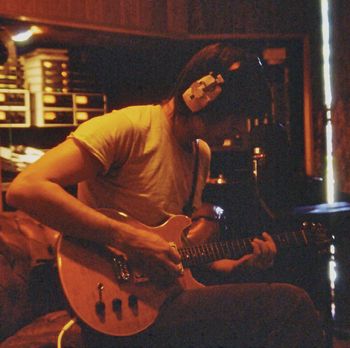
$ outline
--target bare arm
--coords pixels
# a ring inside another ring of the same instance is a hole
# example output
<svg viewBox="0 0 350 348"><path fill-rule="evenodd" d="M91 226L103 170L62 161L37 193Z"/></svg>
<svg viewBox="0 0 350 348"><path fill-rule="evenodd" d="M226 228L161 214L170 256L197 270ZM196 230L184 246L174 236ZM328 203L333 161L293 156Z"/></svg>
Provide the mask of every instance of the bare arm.
<svg viewBox="0 0 350 348"><path fill-rule="evenodd" d="M102 164L72 139L69 139L46 153L42 158L30 166L23 172L19 174L10 186L6 196L8 204L26 212L40 221L64 234L86 239L99 243L113 246L124 252L138 263L140 258L147 258L150 264L159 264L160 268L165 269L172 275L177 275L179 271L177 266L180 256L170 247L166 241L155 235L110 218L87 206L65 191L64 187L75 184L97 175L102 169Z"/></svg>
<svg viewBox="0 0 350 348"><path fill-rule="evenodd" d="M97 174L102 168L101 164L94 158L85 151L72 140L67 140L50 151L42 158L30 166L23 172L19 174L10 186L6 196L8 203L13 206L24 211L53 228L58 230L62 233L98 241L107 244L106 242L113 243L114 236L110 236L108 231L111 231L110 221L105 217L82 203L77 199L66 192L63 187L75 184ZM96 230L92 230L92 225Z"/></svg>

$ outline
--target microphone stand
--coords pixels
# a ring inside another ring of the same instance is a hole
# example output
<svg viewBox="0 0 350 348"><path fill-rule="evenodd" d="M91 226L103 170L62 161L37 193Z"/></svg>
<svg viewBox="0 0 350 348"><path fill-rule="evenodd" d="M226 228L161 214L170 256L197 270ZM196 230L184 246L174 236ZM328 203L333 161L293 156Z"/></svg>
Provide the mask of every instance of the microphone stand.
<svg viewBox="0 0 350 348"><path fill-rule="evenodd" d="M272 220L276 220L276 214L273 212L265 201L261 193L259 185L260 179L260 172L263 165L266 160L266 154L261 146L254 146L253 149L252 159L252 163L253 169L252 167L253 175L255 192L260 204L267 214Z"/></svg>

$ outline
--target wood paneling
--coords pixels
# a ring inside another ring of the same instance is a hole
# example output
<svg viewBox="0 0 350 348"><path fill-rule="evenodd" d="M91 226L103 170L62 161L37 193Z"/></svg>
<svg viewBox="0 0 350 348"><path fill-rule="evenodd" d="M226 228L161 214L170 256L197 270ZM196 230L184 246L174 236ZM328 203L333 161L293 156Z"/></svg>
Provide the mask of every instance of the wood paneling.
<svg viewBox="0 0 350 348"><path fill-rule="evenodd" d="M49 21L58 24L62 23L66 24L100 26L108 28L121 28L133 30L142 30L146 32L189 34L252 33L304 33L308 31L308 14L315 1L293 0L278 1L274 0L256 0L252 1L232 0L101 0L61 0L57 1L45 0L13 0L9 1L0 1L0 14L13 17L24 16L34 19Z"/></svg>
<svg viewBox="0 0 350 348"><path fill-rule="evenodd" d="M179 0L175 1L167 0L167 28L170 33L184 34L188 33L188 0Z"/></svg>
<svg viewBox="0 0 350 348"><path fill-rule="evenodd" d="M74 24L76 27L78 24L107 27L112 28L122 28L140 30L144 30L148 32L163 32L167 31L167 0L61 0L57 1L45 0L11 0L11 1L0 1L0 15L8 16L16 18L23 16L32 19L47 21L53 24Z"/></svg>
<svg viewBox="0 0 350 348"><path fill-rule="evenodd" d="M154 37L158 38L191 39L222 39L255 37L266 43L269 37L275 37L280 36L286 38L292 34L297 34L301 37L316 32L320 22L315 22L309 18L319 6L319 0L286 0L282 1L272 0L253 0L249 1L239 0L55 0L0 0L0 16L12 18L27 17L27 20L59 25L51 29L51 36L58 31L61 38L67 33L67 41L73 41L79 44L89 43L98 46L113 46L117 37L119 41L125 39L125 45L138 46L140 42L140 37L144 38ZM306 154L306 167L309 175L313 173L313 164L310 159L313 155L313 136L312 115L304 123ZM315 102L313 95L306 93L305 107L310 113L311 107ZM313 88L319 88L320 83L314 84L315 77L313 65L308 72L312 81L308 84ZM74 36L66 32L68 28L90 29L94 31L75 30ZM311 49L309 55L319 55L319 50ZM311 40L311 47L318 47ZM158 45L155 39L154 46ZM146 45L151 43L147 40Z"/></svg>
<svg viewBox="0 0 350 348"><path fill-rule="evenodd" d="M251 1L229 0L208 0L204 1L200 0L193 0L189 2L189 32L196 34L203 33L270 33L301 33L307 31L307 16L308 10L313 1L293 0L275 1L277 0L255 0Z"/></svg>

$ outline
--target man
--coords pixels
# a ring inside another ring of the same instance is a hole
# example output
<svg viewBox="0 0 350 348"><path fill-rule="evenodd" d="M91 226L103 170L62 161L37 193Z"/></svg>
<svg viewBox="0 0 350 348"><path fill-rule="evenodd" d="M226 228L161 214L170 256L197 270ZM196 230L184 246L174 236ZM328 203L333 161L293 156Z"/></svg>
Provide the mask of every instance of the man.
<svg viewBox="0 0 350 348"><path fill-rule="evenodd" d="M114 247L126 254L130 263L138 267L155 282L170 282L182 276L181 258L178 251L159 235L134 225L111 218L98 211L99 208L111 208L121 211L148 226L157 226L175 214L192 213L195 221L187 234L188 243L198 243L212 239L216 231L215 216L201 209L201 193L208 177L210 157L209 144L220 143L230 132L234 119L241 116L246 105L261 102L255 98L266 96L266 86L258 59L226 44L213 44L204 48L191 59L180 75L171 97L159 105L132 106L91 120L83 124L64 141L18 176L7 191L8 203L28 213L37 219L67 235ZM228 284L184 291L162 308L156 322L142 333L126 338L106 337L86 329L87 344L93 347L120 346L196 346L319 347L321 343L321 332L314 307L309 298L302 290L285 284ZM272 265L276 250L273 239L264 232L261 239L257 238L252 242L253 252L237 260L222 259L207 266L210 271L228 274L254 268L264 269ZM63 188L78 183L78 199L70 195Z"/></svg>

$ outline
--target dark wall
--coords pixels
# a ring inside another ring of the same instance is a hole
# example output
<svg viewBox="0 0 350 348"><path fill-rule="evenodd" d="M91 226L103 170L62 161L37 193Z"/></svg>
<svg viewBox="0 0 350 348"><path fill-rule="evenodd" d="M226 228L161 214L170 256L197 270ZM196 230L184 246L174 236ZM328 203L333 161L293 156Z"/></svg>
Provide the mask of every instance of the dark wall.
<svg viewBox="0 0 350 348"><path fill-rule="evenodd" d="M332 57L333 69L333 108L334 130L334 144L335 164L336 176L339 187L343 192L350 193L350 154L349 150L350 144L350 56L350 30L348 21L350 14L350 2L339 0L333 2L332 13L332 25L331 38L334 49Z"/></svg>

